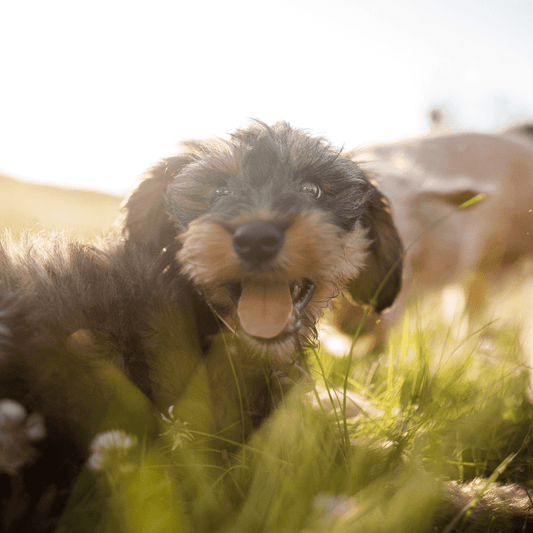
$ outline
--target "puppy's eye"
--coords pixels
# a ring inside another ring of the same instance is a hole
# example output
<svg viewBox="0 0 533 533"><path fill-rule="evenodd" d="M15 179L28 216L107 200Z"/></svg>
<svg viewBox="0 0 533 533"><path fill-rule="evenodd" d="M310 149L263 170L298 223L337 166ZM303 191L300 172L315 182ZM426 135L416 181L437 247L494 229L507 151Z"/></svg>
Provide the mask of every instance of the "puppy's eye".
<svg viewBox="0 0 533 533"><path fill-rule="evenodd" d="M302 184L300 188L300 191L311 196L312 198L317 199L321 197L323 193L322 192L321 188L316 184L309 182L305 182L307 183Z"/></svg>
<svg viewBox="0 0 533 533"><path fill-rule="evenodd" d="M215 199L223 197L232 195L233 193L232 189L226 186L221 186L214 190L213 196Z"/></svg>

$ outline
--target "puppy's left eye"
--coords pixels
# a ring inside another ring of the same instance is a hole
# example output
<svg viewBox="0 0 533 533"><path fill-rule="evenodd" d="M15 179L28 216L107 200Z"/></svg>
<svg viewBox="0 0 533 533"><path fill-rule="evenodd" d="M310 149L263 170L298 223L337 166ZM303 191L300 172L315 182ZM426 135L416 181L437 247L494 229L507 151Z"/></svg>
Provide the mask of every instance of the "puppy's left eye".
<svg viewBox="0 0 533 533"><path fill-rule="evenodd" d="M321 197L323 193L321 189L318 185L313 183L308 182L301 185L300 190L302 192L309 195L315 199L317 199Z"/></svg>
<svg viewBox="0 0 533 533"><path fill-rule="evenodd" d="M230 188L226 186L221 186L216 189L215 190L213 194L214 198L218 198L226 196L229 196L233 194L233 190Z"/></svg>

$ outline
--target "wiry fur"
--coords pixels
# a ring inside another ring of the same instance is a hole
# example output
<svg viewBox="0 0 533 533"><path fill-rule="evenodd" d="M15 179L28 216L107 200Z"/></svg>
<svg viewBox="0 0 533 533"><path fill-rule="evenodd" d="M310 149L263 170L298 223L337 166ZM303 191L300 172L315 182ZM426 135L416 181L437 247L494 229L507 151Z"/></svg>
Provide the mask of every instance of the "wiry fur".
<svg viewBox="0 0 533 533"><path fill-rule="evenodd" d="M448 531L464 530L468 528L468 531L528 532L533 531L533 522L532 511L533 506L531 491L517 484L506 485L496 482L488 484L486 479L477 478L468 483L464 484L453 481L447 483L443 497L443 504L440 509L439 513L442 523L449 527ZM450 522L451 516L455 519Z"/></svg>
<svg viewBox="0 0 533 533"><path fill-rule="evenodd" d="M184 154L163 161L153 168L127 202L126 230L129 240L146 246L154 253L176 240L180 243L177 258L185 274L229 323L236 323L234 308L224 284L240 284L248 278L263 274L295 285L308 278L315 284L315 294L301 315L302 327L293 335L267 342L247 338L257 351L288 362L310 332L330 299L346 287L358 302L368 304L375 297L374 306L378 312L391 305L401 285L401 243L394 227L387 202L354 163L331 148L322 138L313 138L285 123L279 123L271 127L257 121L249 129L238 130L227 142L219 139L184 143ZM244 221L269 219L284 231L284 245L276 257L259 265L251 265L238 256L233 245L233 233ZM307 184L320 187L321 197L315 200L301 190ZM230 194L219 198L215 196L218 189L226 189Z"/></svg>

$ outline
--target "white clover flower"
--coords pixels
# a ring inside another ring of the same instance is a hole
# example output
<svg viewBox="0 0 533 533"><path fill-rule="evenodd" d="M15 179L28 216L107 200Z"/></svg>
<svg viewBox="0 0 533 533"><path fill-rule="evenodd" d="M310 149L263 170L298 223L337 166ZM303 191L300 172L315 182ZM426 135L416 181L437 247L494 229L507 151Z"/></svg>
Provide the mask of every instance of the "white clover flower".
<svg viewBox="0 0 533 533"><path fill-rule="evenodd" d="M138 443L137 439L134 435L130 435L121 430L111 430L99 434L90 442L90 450L91 454L86 464L90 470L97 471L109 468L118 468L120 472L131 471L134 467L130 457L132 449L136 447Z"/></svg>

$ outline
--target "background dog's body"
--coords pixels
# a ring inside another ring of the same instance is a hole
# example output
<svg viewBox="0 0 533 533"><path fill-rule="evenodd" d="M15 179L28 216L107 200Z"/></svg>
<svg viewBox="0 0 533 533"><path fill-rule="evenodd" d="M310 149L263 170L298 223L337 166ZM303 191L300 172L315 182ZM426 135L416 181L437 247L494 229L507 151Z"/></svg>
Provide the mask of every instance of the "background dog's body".
<svg viewBox="0 0 533 533"><path fill-rule="evenodd" d="M401 315L410 296L421 295L429 290L441 289L448 283L461 283L469 293L469 312L479 311L492 284L502 280L502 276L525 259L531 258L533 249L533 144L527 127L496 134L486 134L473 132L431 136L390 144L373 146L352 152L351 156L372 176L390 200L396 225L406 248L403 289L389 321L393 321ZM458 209L463 203L476 197L480 200L465 209Z"/></svg>

